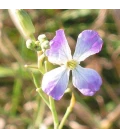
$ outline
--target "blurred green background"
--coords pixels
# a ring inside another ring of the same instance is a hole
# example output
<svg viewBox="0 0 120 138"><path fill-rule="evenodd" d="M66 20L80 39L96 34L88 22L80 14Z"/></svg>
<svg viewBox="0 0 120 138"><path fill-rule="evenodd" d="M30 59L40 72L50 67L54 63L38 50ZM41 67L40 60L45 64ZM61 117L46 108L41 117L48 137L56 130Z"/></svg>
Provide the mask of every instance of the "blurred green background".
<svg viewBox="0 0 120 138"><path fill-rule="evenodd" d="M37 39L38 35L45 33L49 40L50 40L55 36L55 31L61 28L64 29L70 46L73 53L76 43L77 37L79 33L86 29L93 29L97 31L103 40L104 42L102 50L100 53L89 57L82 64L81 62L82 66L92 68L96 70L102 77L103 83L100 90L92 97L88 97L84 96L74 88L70 81L69 86L74 93L76 98L76 102L72 112L66 122L64 128L78 129L91 128L120 128L120 10L108 10L104 9L99 10L95 9L75 9L71 10L51 9L45 9L39 10L29 9L31 10L26 10L30 16L36 29L35 36ZM41 100L37 92L32 79L31 70L24 68L25 64L33 65L37 65L37 58L36 53L26 48L25 41L23 37L22 37L12 21L9 15L8 10L0 10L0 128L6 128L11 129L15 128L19 129L24 128L52 128L53 124L51 113L50 111ZM56 102L57 111L59 115L60 121L69 103L71 94L66 93L61 100ZM34 69L33 71L41 83L41 74Z"/></svg>

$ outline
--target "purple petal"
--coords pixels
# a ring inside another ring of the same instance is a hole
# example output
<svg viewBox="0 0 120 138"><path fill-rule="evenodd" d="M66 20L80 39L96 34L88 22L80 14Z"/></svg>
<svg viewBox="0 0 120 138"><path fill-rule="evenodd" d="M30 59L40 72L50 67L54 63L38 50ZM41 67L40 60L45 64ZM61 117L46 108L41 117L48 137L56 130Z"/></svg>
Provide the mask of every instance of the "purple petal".
<svg viewBox="0 0 120 138"><path fill-rule="evenodd" d="M50 49L46 51L46 55L48 56L48 60L52 63L59 64L59 65L64 63L69 60L72 59L70 47L69 46L64 33L64 30L61 29L56 31L56 35L50 42Z"/></svg>
<svg viewBox="0 0 120 138"><path fill-rule="evenodd" d="M50 96L51 96L56 100L60 100L63 95L65 90L66 90L68 84L69 78L69 74L70 70L66 69L64 66L60 66L62 67L59 67L50 71L51 72L47 72L43 77L42 84L42 90L47 94Z"/></svg>
<svg viewBox="0 0 120 138"><path fill-rule="evenodd" d="M83 31L83 32L79 34L76 46L75 52L73 56L73 60L74 59L80 62L81 61L85 60L85 59L91 55L92 55L99 52L101 50L103 42L102 40L96 31L90 30L87 30Z"/></svg>
<svg viewBox="0 0 120 138"><path fill-rule="evenodd" d="M99 90L102 83L102 80L100 76L95 70L86 68L82 68L82 67L78 65L72 72L73 78L73 84L82 94L87 96L91 96L95 94L95 92Z"/></svg>

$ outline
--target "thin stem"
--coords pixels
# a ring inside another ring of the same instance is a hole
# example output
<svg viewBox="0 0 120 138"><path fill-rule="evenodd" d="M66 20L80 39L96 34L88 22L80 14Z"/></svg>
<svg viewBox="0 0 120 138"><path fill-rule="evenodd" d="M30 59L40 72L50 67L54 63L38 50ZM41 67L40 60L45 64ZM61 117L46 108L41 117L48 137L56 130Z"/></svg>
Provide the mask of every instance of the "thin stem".
<svg viewBox="0 0 120 138"><path fill-rule="evenodd" d="M48 68L47 63L49 62L45 61L44 63L45 67L45 72L49 71L48 70Z"/></svg>
<svg viewBox="0 0 120 138"><path fill-rule="evenodd" d="M46 96L42 90L41 88L37 88L36 90L42 98L49 108L51 109L50 106L49 102Z"/></svg>
<svg viewBox="0 0 120 138"><path fill-rule="evenodd" d="M39 83L36 78L34 73L32 73L33 81L37 89L36 90L42 98L49 108L50 108L49 100L47 98L45 94L42 90L43 89L39 88Z"/></svg>
<svg viewBox="0 0 120 138"><path fill-rule="evenodd" d="M41 53L41 51L37 53L38 55L38 68L39 70L42 74L43 76L45 73L45 69L43 65L43 62L45 57L44 53Z"/></svg>
<svg viewBox="0 0 120 138"><path fill-rule="evenodd" d="M54 124L54 129L57 129L59 123L58 118L58 117L55 106L54 99L50 96L49 95L50 108L52 113ZM48 61L46 61L44 62L45 68L45 72L49 71L48 70Z"/></svg>
<svg viewBox="0 0 120 138"><path fill-rule="evenodd" d="M24 66L25 68L29 68L38 69L38 67L36 66L29 65L25 64Z"/></svg>
<svg viewBox="0 0 120 138"><path fill-rule="evenodd" d="M68 107L64 116L63 117L62 122L61 120L59 127L58 125L58 129L62 129L65 123L65 122L72 111L73 107L75 103L75 98L73 92L72 95L69 107Z"/></svg>
<svg viewBox="0 0 120 138"><path fill-rule="evenodd" d="M50 105L53 118L54 124L54 129L57 129L58 128L59 120L58 122L58 117L55 106L54 100L50 95L49 97Z"/></svg>

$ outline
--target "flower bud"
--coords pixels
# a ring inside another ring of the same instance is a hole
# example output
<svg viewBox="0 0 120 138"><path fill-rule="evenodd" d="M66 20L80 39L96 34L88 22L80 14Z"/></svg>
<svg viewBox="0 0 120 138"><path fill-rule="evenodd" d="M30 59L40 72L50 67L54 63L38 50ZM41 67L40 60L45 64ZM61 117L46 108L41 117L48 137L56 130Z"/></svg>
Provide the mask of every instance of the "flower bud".
<svg viewBox="0 0 120 138"><path fill-rule="evenodd" d="M35 42L33 40L29 39L26 41L26 47L29 49L34 50L35 44Z"/></svg>
<svg viewBox="0 0 120 138"><path fill-rule="evenodd" d="M16 14L22 28L25 33L27 33L28 37L29 36L35 32L35 29L30 17L25 10L21 9L17 10L16 9Z"/></svg>
<svg viewBox="0 0 120 138"><path fill-rule="evenodd" d="M41 48L44 49L48 49L49 47L49 42L50 41L46 40L42 43L41 44Z"/></svg>
<svg viewBox="0 0 120 138"><path fill-rule="evenodd" d="M36 51L40 51L41 50L41 46L39 41L35 41L35 49Z"/></svg>
<svg viewBox="0 0 120 138"><path fill-rule="evenodd" d="M29 39L26 41L26 44L27 48L35 51L40 51L41 49L40 42L38 41L36 41Z"/></svg>
<svg viewBox="0 0 120 138"><path fill-rule="evenodd" d="M42 34L38 36L38 41L39 39L40 43L42 43L47 40L47 38L45 34Z"/></svg>

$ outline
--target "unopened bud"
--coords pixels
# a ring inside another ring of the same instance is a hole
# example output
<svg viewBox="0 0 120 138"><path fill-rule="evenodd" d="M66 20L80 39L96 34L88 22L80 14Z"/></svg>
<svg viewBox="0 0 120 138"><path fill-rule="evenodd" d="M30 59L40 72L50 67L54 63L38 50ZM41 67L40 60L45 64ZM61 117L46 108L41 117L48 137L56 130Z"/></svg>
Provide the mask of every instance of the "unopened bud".
<svg viewBox="0 0 120 138"><path fill-rule="evenodd" d="M35 44L35 42L33 40L29 39L26 41L26 47L29 49L34 50Z"/></svg>
<svg viewBox="0 0 120 138"><path fill-rule="evenodd" d="M40 51L41 50L41 46L39 41L35 41L35 49L36 51Z"/></svg>
<svg viewBox="0 0 120 138"><path fill-rule="evenodd" d="M30 17L25 10L21 9L17 10L16 9L16 14L19 21L24 32L27 33L28 37L29 36L35 32L35 29Z"/></svg>
<svg viewBox="0 0 120 138"><path fill-rule="evenodd" d="M40 42L39 41L35 41L35 45L40 46Z"/></svg>
<svg viewBox="0 0 120 138"><path fill-rule="evenodd" d="M41 48L44 49L48 49L49 47L49 41L47 40L42 43L41 44Z"/></svg>
<svg viewBox="0 0 120 138"><path fill-rule="evenodd" d="M40 43L42 43L47 40L47 38L45 34L42 34L38 36L38 41L39 39Z"/></svg>
<svg viewBox="0 0 120 138"><path fill-rule="evenodd" d="M40 51L41 49L40 42L38 41L36 41L29 39L26 41L26 44L27 48L35 51Z"/></svg>

